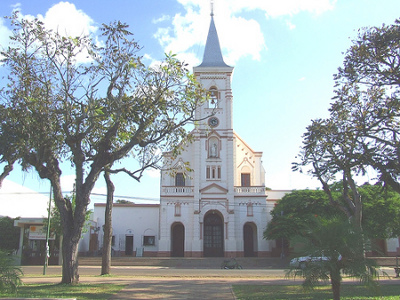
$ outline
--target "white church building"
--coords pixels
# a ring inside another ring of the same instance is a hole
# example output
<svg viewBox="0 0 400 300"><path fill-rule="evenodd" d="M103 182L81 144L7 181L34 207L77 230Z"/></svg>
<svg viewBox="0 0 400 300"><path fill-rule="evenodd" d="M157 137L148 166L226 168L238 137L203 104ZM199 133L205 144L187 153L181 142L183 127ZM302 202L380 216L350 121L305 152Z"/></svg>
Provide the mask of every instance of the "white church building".
<svg viewBox="0 0 400 300"><path fill-rule="evenodd" d="M200 120L193 131L194 139L178 157L174 157L169 153L164 153L165 164L160 181L160 202L156 204L114 204L112 215L112 256L193 257L278 257L284 252L288 251L287 246L282 240L268 241L263 238L263 233L271 217L270 213L276 204L289 190L268 190L265 186L265 173L262 163L262 152L254 151L233 129L233 94L231 86L233 68L224 62L212 13L211 20L202 63L193 70L197 79L210 94L210 101L205 103L196 110L196 119ZM43 226L43 218L23 218L16 221L14 225L21 228L20 245L29 245L30 254L23 255L24 246L18 250L22 264L38 264L44 262L44 234L37 234ZM105 203L95 203L89 231L84 234L78 248L82 255L99 255L103 242L103 228L105 216ZM387 256L397 256L400 250L400 238L385 240L379 240L380 247ZM53 251L49 262L55 264L59 261L58 248L54 246L55 240L51 239L50 247ZM187 163L191 167L189 172L186 167Z"/></svg>
<svg viewBox="0 0 400 300"><path fill-rule="evenodd" d="M268 223L273 206L287 191L267 191L265 185L265 173L262 163L262 152L255 151L233 130L233 95L231 85L233 68L224 62L212 13L211 20L202 63L193 69L195 77L210 94L210 101L205 103L196 110L196 119L200 120L193 131L194 139L181 154L174 159L170 153L164 153L165 163L170 171L161 171L160 204L113 204L113 254L175 257L213 257L270 256L276 246L274 241L268 241L263 238L263 233ZM105 204L94 204L94 219L99 229L104 225L104 216ZM102 244L102 230L92 231L92 242L81 242L81 250L96 247L93 239L98 241L100 248ZM188 162L192 171L187 171L185 167Z"/></svg>
<svg viewBox="0 0 400 300"><path fill-rule="evenodd" d="M193 130L194 140L176 159L169 153L163 153L168 171L161 171L160 194L160 204L113 204L113 236L112 243L113 255L175 257L256 257L279 256L283 250L282 240L268 241L263 238L263 232L271 218L270 213L274 206L288 191L267 190L265 184L265 173L262 163L262 153L252 149L233 129L233 92L231 86L233 68L224 62L212 13L211 20L202 63L193 69L195 77L210 94L210 101L205 103L196 110L196 119L202 119ZM95 254L102 247L105 204L94 204L93 225L80 244L80 251ZM400 239L391 239L386 241L386 250L388 255L396 255L400 246ZM192 171L188 171L185 167L188 162Z"/></svg>

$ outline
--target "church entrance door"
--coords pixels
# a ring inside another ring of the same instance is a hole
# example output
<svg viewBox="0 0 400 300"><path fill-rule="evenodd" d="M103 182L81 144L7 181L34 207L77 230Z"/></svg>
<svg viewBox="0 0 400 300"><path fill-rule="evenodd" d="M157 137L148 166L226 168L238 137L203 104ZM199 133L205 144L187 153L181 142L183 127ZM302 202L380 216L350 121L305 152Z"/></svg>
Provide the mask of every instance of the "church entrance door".
<svg viewBox="0 0 400 300"><path fill-rule="evenodd" d="M247 257L251 257L255 256L254 245L254 233L252 225L248 223L247 222L244 226L243 230L244 244L244 256Z"/></svg>
<svg viewBox="0 0 400 300"><path fill-rule="evenodd" d="M176 223L172 225L172 251L171 256L174 257L184 257L184 239L185 231L184 227L182 223Z"/></svg>
<svg viewBox="0 0 400 300"><path fill-rule="evenodd" d="M224 257L224 242L223 225L223 221L220 215L215 211L208 212L204 218L204 257Z"/></svg>

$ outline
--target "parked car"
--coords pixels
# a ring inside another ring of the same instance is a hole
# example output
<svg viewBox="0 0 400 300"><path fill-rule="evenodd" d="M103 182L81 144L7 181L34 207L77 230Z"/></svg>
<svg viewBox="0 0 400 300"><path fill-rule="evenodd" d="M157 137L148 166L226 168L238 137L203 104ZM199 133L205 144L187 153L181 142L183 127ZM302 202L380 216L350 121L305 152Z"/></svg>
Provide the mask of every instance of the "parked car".
<svg viewBox="0 0 400 300"><path fill-rule="evenodd" d="M301 257L294 258L289 262L290 267L295 268L303 269L309 265L312 264L316 264L329 261L332 258L325 256L305 256ZM339 253L338 259L339 261L343 258L342 257Z"/></svg>

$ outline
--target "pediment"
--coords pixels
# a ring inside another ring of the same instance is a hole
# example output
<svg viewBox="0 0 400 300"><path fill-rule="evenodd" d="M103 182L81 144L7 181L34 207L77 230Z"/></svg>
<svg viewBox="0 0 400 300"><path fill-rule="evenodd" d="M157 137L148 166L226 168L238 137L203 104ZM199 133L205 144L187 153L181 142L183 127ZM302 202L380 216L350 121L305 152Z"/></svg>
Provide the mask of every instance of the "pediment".
<svg viewBox="0 0 400 300"><path fill-rule="evenodd" d="M200 192L203 194L225 194L229 191L227 189L222 187L219 185L215 183L213 183L201 189Z"/></svg>

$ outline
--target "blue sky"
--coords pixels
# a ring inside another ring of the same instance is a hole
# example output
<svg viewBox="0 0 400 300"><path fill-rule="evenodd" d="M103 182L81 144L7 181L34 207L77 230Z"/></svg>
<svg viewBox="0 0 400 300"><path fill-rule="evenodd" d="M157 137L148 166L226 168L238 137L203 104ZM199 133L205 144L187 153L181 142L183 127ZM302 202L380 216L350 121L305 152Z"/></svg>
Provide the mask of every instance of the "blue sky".
<svg viewBox="0 0 400 300"><path fill-rule="evenodd" d="M232 85L234 100L234 129L254 150L263 152L263 164L266 171L266 186L275 189L297 189L318 187L319 183L305 175L291 172L291 165L300 149L303 134L311 119L326 117L333 92L333 75L342 63L344 54L360 27L379 26L383 23L392 24L400 15L400 0L247 0L214 0L215 21L225 61L235 67ZM27 0L19 1L1 0L0 6L1 15L10 15L15 8L24 16L34 16L43 19L46 26L64 30L74 34L87 33L98 34L100 24L119 20L128 24L136 39L143 48L142 52L148 63L162 59L163 53L171 51L194 67L201 62L210 19L210 0L150 0L146 1L130 0L87 0L63 2L44 0ZM159 198L159 178L155 172L146 174L139 184L124 176L116 178L116 195L152 198ZM48 182L40 180L34 171L24 174L17 169L6 179L36 191L48 192ZM63 186L66 191L71 190L73 179L72 170L64 169ZM0 24L0 45L7 45L8 29L3 19ZM105 186L101 176L94 192L105 193ZM92 202L104 201L103 197L93 197Z"/></svg>

